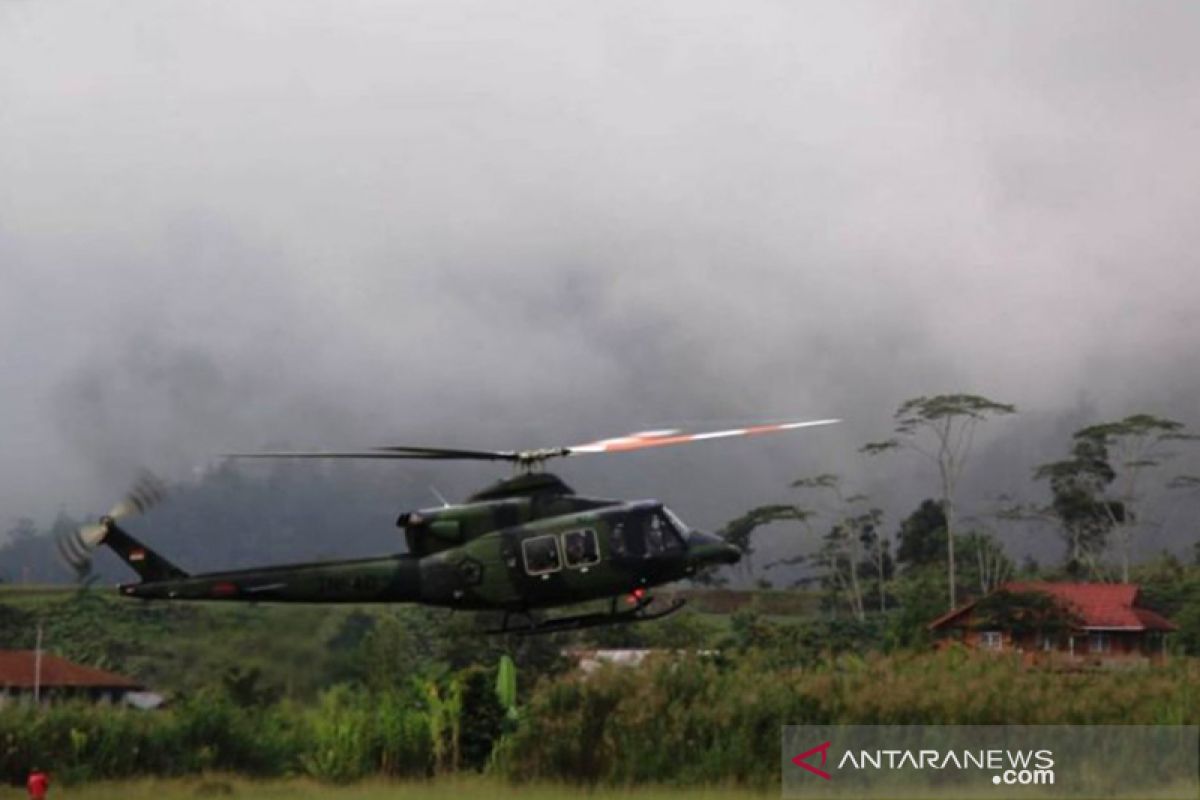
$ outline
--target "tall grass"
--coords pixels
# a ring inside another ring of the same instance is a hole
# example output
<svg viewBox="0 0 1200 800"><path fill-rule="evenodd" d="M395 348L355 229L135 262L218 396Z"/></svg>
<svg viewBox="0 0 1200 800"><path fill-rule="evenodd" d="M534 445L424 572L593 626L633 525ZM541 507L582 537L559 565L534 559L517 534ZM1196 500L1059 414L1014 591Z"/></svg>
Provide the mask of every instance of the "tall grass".
<svg viewBox="0 0 1200 800"><path fill-rule="evenodd" d="M71 703L40 709L15 704L0 708L0 775L17 780L34 763L50 769L66 783L144 776L192 776L215 770L259 777L306 776L336 784L372 777L423 777L466 772L486 766L500 775L520 783L705 786L733 784L759 790L777 784L780 726L787 724L1193 724L1200 722L1200 661L1179 659L1162 668L1135 671L1070 673L1024 668L1017 660L964 653L840 656L802 667L782 667L752 651L743 657L656 657L639 668L605 667L589 675L574 673L541 682L525 700L514 722L496 698L493 672L476 668L434 682L381 691L342 687L326 691L315 705L301 706L286 701L257 706L239 705L220 692L202 693L159 713Z"/></svg>
<svg viewBox="0 0 1200 800"><path fill-rule="evenodd" d="M572 675L542 686L524 708L521 727L504 742L496 762L513 781L554 780L619 784L654 782L689 785L729 782L762 788L777 782L780 727L789 724L1191 724L1200 721L1200 710L1192 687L1200 677L1200 663L1182 659L1165 668L1116 672L1067 673L1025 668L1015 659L996 658L955 651L940 654L844 656L804 668L766 669L754 656L724 664L706 658L676 658L654 662L639 671L608 666L588 676Z"/></svg>

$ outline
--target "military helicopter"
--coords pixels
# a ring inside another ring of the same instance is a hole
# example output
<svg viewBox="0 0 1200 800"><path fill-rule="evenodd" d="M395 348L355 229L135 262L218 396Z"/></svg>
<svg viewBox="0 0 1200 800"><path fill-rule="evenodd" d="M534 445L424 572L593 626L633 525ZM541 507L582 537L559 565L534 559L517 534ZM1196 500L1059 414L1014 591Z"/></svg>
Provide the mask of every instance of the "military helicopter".
<svg viewBox="0 0 1200 800"><path fill-rule="evenodd" d="M90 553L105 544L139 576L141 582L118 585L121 595L146 600L184 600L330 603L396 602L504 613L499 627L487 633L541 633L659 619L680 609L683 599L655 609L648 589L691 576L707 566L738 563L741 551L712 534L691 528L656 499L628 501L581 496L543 466L552 459L590 454L624 452L709 440L771 433L832 424L836 419L776 423L690 434L674 430L651 430L574 446L518 451L395 446L352 452L275 452L230 454L230 458L475 460L511 462L516 473L470 496L464 503L402 512L397 521L407 544L407 553L362 559L313 562L190 575L119 527L118 520L146 511L166 496L162 483L149 475L143 476L126 498L96 523L78 529L59 542L61 555L83 575L90 569ZM539 620L534 611L607 598L607 611Z"/></svg>

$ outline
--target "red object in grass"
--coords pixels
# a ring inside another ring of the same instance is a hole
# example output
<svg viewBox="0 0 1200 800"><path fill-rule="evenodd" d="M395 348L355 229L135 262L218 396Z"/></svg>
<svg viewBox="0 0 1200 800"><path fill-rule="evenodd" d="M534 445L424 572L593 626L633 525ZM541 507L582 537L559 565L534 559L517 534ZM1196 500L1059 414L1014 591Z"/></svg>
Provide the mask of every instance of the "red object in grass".
<svg viewBox="0 0 1200 800"><path fill-rule="evenodd" d="M49 786L49 776L44 772L37 770L30 772L27 782L27 789L29 797L33 800L42 800L46 797Z"/></svg>

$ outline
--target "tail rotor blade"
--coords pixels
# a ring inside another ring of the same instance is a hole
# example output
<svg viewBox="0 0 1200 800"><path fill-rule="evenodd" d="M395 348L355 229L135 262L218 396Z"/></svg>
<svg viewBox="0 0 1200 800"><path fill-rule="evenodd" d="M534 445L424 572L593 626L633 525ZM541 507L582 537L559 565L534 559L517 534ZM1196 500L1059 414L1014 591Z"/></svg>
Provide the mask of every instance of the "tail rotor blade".
<svg viewBox="0 0 1200 800"><path fill-rule="evenodd" d="M165 499L167 493L165 483L148 471L143 471L125 497L113 507L99 522L86 524L75 530L60 536L56 543L59 555L64 563L74 571L79 582L85 582L92 573L92 554L104 541L109 528L115 520L132 517L146 512Z"/></svg>
<svg viewBox="0 0 1200 800"><path fill-rule="evenodd" d="M153 474L147 471L143 471L127 495L110 510L107 516L115 520L145 513L163 500L167 493L165 484Z"/></svg>
<svg viewBox="0 0 1200 800"><path fill-rule="evenodd" d="M83 580L91 571L92 564L91 555L94 545L89 546L84 537L84 529L100 529L100 537L88 536L98 542L102 539L103 529L98 525L91 525L65 534L59 537L56 543L59 555L63 563L73 571L76 576L77 580ZM88 530L88 534L92 534L93 530Z"/></svg>

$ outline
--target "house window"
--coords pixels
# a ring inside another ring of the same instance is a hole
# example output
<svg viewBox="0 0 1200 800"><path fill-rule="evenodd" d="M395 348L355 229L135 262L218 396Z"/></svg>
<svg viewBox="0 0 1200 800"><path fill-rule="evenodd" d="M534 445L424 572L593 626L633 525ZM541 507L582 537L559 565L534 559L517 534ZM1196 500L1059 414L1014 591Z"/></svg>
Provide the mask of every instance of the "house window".
<svg viewBox="0 0 1200 800"><path fill-rule="evenodd" d="M999 650L1003 648L1003 640L1001 631L984 631L980 633L979 641L979 645L982 649Z"/></svg>
<svg viewBox="0 0 1200 800"><path fill-rule="evenodd" d="M595 532L589 529L566 532L563 539L566 563L568 567L579 568L590 566L596 564L600 561L599 551Z"/></svg>
<svg viewBox="0 0 1200 800"><path fill-rule="evenodd" d="M545 574L561 569L561 564L558 545L558 537L551 535L529 538L523 542L523 548L526 570L527 574L534 575Z"/></svg>
<svg viewBox="0 0 1200 800"><path fill-rule="evenodd" d="M1089 638L1089 653L1106 653L1111 651L1111 638L1108 632L1101 631L1095 631L1090 633Z"/></svg>

